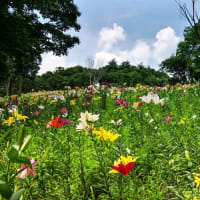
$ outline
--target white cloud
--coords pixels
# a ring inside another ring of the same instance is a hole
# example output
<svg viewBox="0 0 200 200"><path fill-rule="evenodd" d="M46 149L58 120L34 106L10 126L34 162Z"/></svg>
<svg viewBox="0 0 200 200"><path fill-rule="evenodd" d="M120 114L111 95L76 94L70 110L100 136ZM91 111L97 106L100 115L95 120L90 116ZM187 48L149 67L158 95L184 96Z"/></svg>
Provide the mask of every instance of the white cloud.
<svg viewBox="0 0 200 200"><path fill-rule="evenodd" d="M143 62L144 64L148 64L148 61L150 57L151 51L150 47L146 42L141 40L142 41L137 41L136 44L135 44L130 52L128 51L126 51L126 58L127 56L126 60L131 60L129 61L135 63L139 63ZM123 51L122 54L123 56Z"/></svg>
<svg viewBox="0 0 200 200"><path fill-rule="evenodd" d="M111 29L107 28L103 28L100 32L100 36L98 46L100 47L98 52L95 55L95 61L98 60L105 64L112 60L114 58L119 63L128 60L132 64L137 65L141 63L148 65L158 65L163 60L170 56L170 55L176 51L177 44L179 43L181 39L175 35L175 31L170 27L164 28L157 32L154 42L149 43L144 40L140 40L136 41L130 49L121 50L118 48L114 48L112 44L117 44L121 39L125 40L125 35L124 31L120 32L124 34L119 34L120 31L113 31L116 30L122 30L124 29L116 24L112 27L118 27L117 29L115 28ZM110 39L111 35L115 37ZM106 37L106 33L108 33L108 37ZM102 44L104 45L99 45L99 43ZM106 30L108 31L101 31Z"/></svg>
<svg viewBox="0 0 200 200"><path fill-rule="evenodd" d="M64 56L56 56L52 54L54 53L50 52L48 53L46 53L42 54L42 62L40 66L39 74L42 74L48 71L53 71L57 68L55 67L66 67L73 66L72 63L67 63L67 59L66 58L68 57Z"/></svg>
<svg viewBox="0 0 200 200"><path fill-rule="evenodd" d="M174 52L176 51L177 45L180 41L180 38L175 35L175 31L170 27L167 27L167 28L160 30L156 35L156 41L153 45L153 57L156 61L160 63L163 60L168 57Z"/></svg>
<svg viewBox="0 0 200 200"><path fill-rule="evenodd" d="M98 50L94 56L95 63L95 67L101 67L106 64L114 58L115 58L118 63L128 60L131 64L136 65L142 63L146 65L150 65L151 67L155 67L159 65L161 61L169 57L173 53L175 53L177 46L181 39L180 37L176 36L175 31L171 27L167 27L158 31L156 34L153 42L146 41L142 39L136 41L131 45L125 49L121 49L121 42L126 40L126 36L123 27L119 26L118 24L114 23L112 28L105 27L100 30L99 35L98 46ZM83 65L84 61L81 63L79 63L78 58L74 58L74 62L71 58L69 63L68 61L69 57L63 56L59 57L55 56L51 53L46 53L42 55L42 65L41 63L39 74L45 73L47 71L54 71L56 67L60 66L63 67L69 67L74 66L78 64Z"/></svg>
<svg viewBox="0 0 200 200"><path fill-rule="evenodd" d="M99 34L100 37L98 43L98 47L102 47L104 50L108 50L112 48L114 44L116 44L118 41L123 40L121 41L125 40L125 36L124 29L120 26L118 26L115 22L113 25L113 28L109 28L105 27L102 28Z"/></svg>
<svg viewBox="0 0 200 200"><path fill-rule="evenodd" d="M94 59L100 61L105 64L112 60L114 58L119 63L120 63L127 60L131 63L139 63L143 62L144 64L148 64L148 61L151 53L150 48L146 42L142 41L137 41L137 42L129 52L129 50L119 51L104 51L104 50L97 52Z"/></svg>

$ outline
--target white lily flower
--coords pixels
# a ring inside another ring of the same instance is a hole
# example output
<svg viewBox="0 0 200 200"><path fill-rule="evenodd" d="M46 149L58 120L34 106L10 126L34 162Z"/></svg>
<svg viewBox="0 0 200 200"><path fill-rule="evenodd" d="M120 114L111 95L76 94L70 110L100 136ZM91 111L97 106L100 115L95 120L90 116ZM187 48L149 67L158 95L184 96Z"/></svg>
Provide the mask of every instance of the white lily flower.
<svg viewBox="0 0 200 200"><path fill-rule="evenodd" d="M119 125L123 122L122 121L120 118L118 121L111 120L111 122L109 122L115 125Z"/></svg>
<svg viewBox="0 0 200 200"><path fill-rule="evenodd" d="M149 104L152 100L154 103L155 104L164 104L165 99L163 98L164 99L160 99L157 93L154 94L153 92L149 92L148 95L141 97L140 98L145 102Z"/></svg>
<svg viewBox="0 0 200 200"><path fill-rule="evenodd" d="M148 95L140 97L140 99L143 99L141 100L149 104L151 102L152 98L152 93L148 93Z"/></svg>
<svg viewBox="0 0 200 200"><path fill-rule="evenodd" d="M46 108L44 106L40 105L37 107L42 110L42 109Z"/></svg>
<svg viewBox="0 0 200 200"><path fill-rule="evenodd" d="M18 113L17 112L17 106L16 105L12 105L12 107L10 108L8 108L8 112L14 114Z"/></svg>
<svg viewBox="0 0 200 200"><path fill-rule="evenodd" d="M152 119L148 122L151 123L155 120L153 119Z"/></svg>
<svg viewBox="0 0 200 200"><path fill-rule="evenodd" d="M89 126L86 121L82 120L84 121L82 121L77 125L76 130L84 130L89 128Z"/></svg>
<svg viewBox="0 0 200 200"><path fill-rule="evenodd" d="M4 115L3 111L4 113L4 109L0 108L0 119L4 120L3 119Z"/></svg>
<svg viewBox="0 0 200 200"><path fill-rule="evenodd" d="M63 119L64 118L68 116L68 112L64 112L66 113L62 114Z"/></svg>
<svg viewBox="0 0 200 200"><path fill-rule="evenodd" d="M82 113L80 113L81 117L79 120L82 121L88 121L93 122L98 120L99 118L99 114L97 115L94 114L93 116L93 114L88 112L87 110L85 113L80 112Z"/></svg>
<svg viewBox="0 0 200 200"><path fill-rule="evenodd" d="M192 119L194 119L198 116L196 115L194 115L193 114Z"/></svg>
<svg viewBox="0 0 200 200"><path fill-rule="evenodd" d="M128 148L126 148L127 153L130 154L130 149Z"/></svg>

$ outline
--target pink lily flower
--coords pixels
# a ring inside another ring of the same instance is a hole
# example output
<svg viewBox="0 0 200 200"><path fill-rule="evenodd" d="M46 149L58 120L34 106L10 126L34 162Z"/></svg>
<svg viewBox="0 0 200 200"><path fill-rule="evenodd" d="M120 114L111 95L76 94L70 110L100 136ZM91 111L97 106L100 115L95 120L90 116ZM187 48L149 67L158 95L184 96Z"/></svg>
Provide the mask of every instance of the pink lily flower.
<svg viewBox="0 0 200 200"><path fill-rule="evenodd" d="M173 119L172 118L171 116L168 116L164 118L167 120L165 121L169 122Z"/></svg>
<svg viewBox="0 0 200 200"><path fill-rule="evenodd" d="M35 116L38 116L39 115L39 111L37 110L35 110L34 113Z"/></svg>
<svg viewBox="0 0 200 200"><path fill-rule="evenodd" d="M61 113L64 114L66 111L67 113L67 107L66 109L65 107L61 109Z"/></svg>
<svg viewBox="0 0 200 200"><path fill-rule="evenodd" d="M35 165L39 162L34 160L35 159L30 159L30 161L32 165L32 170L30 167L29 168L27 164L23 164L19 169L16 170L19 171L23 169L25 169L23 171L19 173L17 177L23 179L30 174L31 174L32 177L34 177L35 173Z"/></svg>
<svg viewBox="0 0 200 200"><path fill-rule="evenodd" d="M129 103L128 101L123 101L123 104L121 104L125 107L128 107Z"/></svg>
<svg viewBox="0 0 200 200"><path fill-rule="evenodd" d="M90 105L90 102L84 102L82 105L84 106L89 105Z"/></svg>

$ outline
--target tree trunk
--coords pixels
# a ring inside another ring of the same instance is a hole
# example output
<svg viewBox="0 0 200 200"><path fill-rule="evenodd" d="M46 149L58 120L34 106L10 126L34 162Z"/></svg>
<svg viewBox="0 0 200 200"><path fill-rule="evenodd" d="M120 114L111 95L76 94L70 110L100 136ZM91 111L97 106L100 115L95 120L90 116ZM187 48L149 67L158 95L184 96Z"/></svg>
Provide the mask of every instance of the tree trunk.
<svg viewBox="0 0 200 200"><path fill-rule="evenodd" d="M22 92L22 83L23 79L21 75L19 75L18 78L18 95L20 96Z"/></svg>
<svg viewBox="0 0 200 200"><path fill-rule="evenodd" d="M7 83L6 84L6 88L5 86L6 90L6 96L7 96L11 95L9 93L11 81L11 77L9 77Z"/></svg>
<svg viewBox="0 0 200 200"><path fill-rule="evenodd" d="M92 85L92 73L88 74L90 75L90 85Z"/></svg>

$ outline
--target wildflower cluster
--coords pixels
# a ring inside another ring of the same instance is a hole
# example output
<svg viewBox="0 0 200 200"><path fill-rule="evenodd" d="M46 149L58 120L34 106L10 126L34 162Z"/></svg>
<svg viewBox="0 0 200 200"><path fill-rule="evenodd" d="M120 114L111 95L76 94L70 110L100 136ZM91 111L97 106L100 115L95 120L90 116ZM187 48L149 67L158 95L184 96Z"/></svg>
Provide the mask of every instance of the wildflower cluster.
<svg viewBox="0 0 200 200"><path fill-rule="evenodd" d="M200 90L198 85L185 86L180 84L175 86L154 87L138 85L134 87L118 86L112 87L111 83L104 83L96 86L80 87L65 87L65 91L37 92L28 94L15 98L11 101L6 97L6 102L0 102L0 199L11 199L11 194L24 190L19 199L119 199L184 199L193 200L200 199L199 190L200 186L199 155L199 146L200 142L199 131ZM6 188L6 193L1 191Z"/></svg>
<svg viewBox="0 0 200 200"><path fill-rule="evenodd" d="M28 120L28 116L23 116L23 115L18 113L18 111L14 110L13 109L12 114L13 116L8 118L8 119L3 121L3 124L8 124L6 125L11 126L14 122L15 124L16 120L23 120L25 122L27 118Z"/></svg>
<svg viewBox="0 0 200 200"><path fill-rule="evenodd" d="M55 127L60 128L61 127L62 128L66 125L70 123L70 120L64 120L62 117L61 119L59 115L58 118L57 116L55 120L53 116L51 120L51 121L45 124L49 127Z"/></svg>

